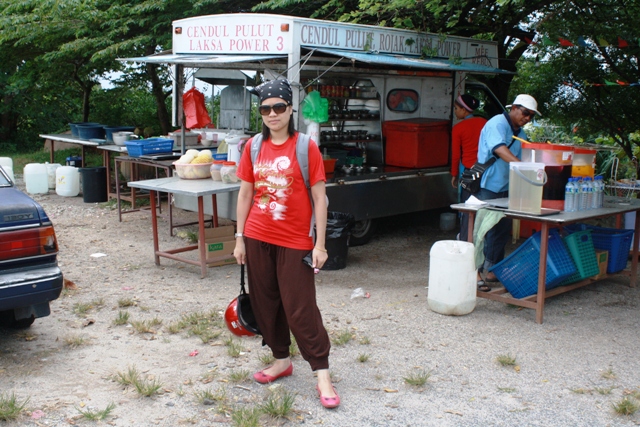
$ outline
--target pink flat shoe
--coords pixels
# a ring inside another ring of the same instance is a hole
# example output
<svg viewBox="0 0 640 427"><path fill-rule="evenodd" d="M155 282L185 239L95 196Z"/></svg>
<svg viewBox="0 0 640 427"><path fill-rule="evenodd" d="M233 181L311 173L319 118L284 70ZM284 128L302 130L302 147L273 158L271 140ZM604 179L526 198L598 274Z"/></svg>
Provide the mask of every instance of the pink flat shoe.
<svg viewBox="0 0 640 427"><path fill-rule="evenodd" d="M283 371L279 374L275 376L267 375L263 370L256 372L253 376L258 383L265 384L273 382L278 379L284 377L291 376L293 372L293 364L291 363L288 368ZM269 368L264 368L267 369Z"/></svg>
<svg viewBox="0 0 640 427"><path fill-rule="evenodd" d="M323 397L318 386L316 384L316 389L320 398L320 401L323 407L330 409L338 407L340 404L340 398L336 391L335 387L332 386L333 390L336 395L335 397Z"/></svg>

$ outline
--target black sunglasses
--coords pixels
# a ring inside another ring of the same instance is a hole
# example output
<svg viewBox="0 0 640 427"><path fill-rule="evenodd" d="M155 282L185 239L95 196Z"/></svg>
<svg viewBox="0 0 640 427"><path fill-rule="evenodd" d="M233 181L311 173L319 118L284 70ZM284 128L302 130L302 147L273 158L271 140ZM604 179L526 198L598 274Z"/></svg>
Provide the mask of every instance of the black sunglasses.
<svg viewBox="0 0 640 427"><path fill-rule="evenodd" d="M270 114L272 109L276 114L281 114L285 112L288 106L287 104L283 103L278 103L272 106L268 105L260 105L258 108L259 112L262 116L266 116Z"/></svg>
<svg viewBox="0 0 640 427"><path fill-rule="evenodd" d="M521 106L518 106L518 107L521 111L523 116L525 117L529 117L533 118L534 117L536 113L533 111Z"/></svg>

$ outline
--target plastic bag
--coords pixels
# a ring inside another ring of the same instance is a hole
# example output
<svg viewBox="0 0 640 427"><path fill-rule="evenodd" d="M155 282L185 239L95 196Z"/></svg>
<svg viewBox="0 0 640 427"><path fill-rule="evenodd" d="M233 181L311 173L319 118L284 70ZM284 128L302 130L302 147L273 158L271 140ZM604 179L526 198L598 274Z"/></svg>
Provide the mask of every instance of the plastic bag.
<svg viewBox="0 0 640 427"><path fill-rule="evenodd" d="M329 115L328 116L329 106L328 99L320 97L320 92L314 90L307 94L304 100L304 104L302 110L303 117L314 122L321 123L328 121Z"/></svg>
<svg viewBox="0 0 640 427"><path fill-rule="evenodd" d="M190 129L197 128L203 128L212 122L205 105L205 96L195 87L193 87L183 94L183 107L186 121L185 122L185 126Z"/></svg>
<svg viewBox="0 0 640 427"><path fill-rule="evenodd" d="M348 213L337 212L329 211L327 215L326 238L329 239L335 239L349 234L355 224L355 219L353 215Z"/></svg>

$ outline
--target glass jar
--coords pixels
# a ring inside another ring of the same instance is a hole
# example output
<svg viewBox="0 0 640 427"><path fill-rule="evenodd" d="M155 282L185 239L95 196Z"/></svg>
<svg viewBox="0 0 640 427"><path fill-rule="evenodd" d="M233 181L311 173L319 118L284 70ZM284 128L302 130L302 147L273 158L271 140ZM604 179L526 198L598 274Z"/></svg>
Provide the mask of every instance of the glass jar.
<svg viewBox="0 0 640 427"><path fill-rule="evenodd" d="M221 181L224 183L237 183L238 179L236 173L237 169L236 162L230 161L226 161L228 162L224 162L220 171L221 175Z"/></svg>
<svg viewBox="0 0 640 427"><path fill-rule="evenodd" d="M223 165L224 161L220 160L214 160L213 163L210 168L210 172L211 176L214 181L220 181L222 180L221 175L221 169Z"/></svg>

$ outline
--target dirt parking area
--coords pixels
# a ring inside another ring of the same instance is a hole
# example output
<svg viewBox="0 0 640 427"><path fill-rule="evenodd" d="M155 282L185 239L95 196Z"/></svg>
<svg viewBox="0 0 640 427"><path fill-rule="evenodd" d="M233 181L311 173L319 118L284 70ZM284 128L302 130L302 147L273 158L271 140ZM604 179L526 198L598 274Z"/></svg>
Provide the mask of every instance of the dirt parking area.
<svg viewBox="0 0 640 427"><path fill-rule="evenodd" d="M630 426L640 423L638 414L620 415L613 407L637 404L640 393L639 289L628 287L628 277L619 275L550 300L546 306L544 324L535 324L535 311L479 299L472 314L456 317L430 312L427 302L429 251L435 241L454 238L455 232L439 231L437 214L414 215L385 221L371 244L349 249L347 269L321 272L317 277L319 305L332 340L331 369L343 405L333 411L322 408L316 394L313 373L299 355L294 357L294 375L268 388L253 381L250 374L269 363L269 353L258 338L234 338L220 319L227 304L238 293L240 268L235 265L211 268L208 277L201 280L198 267L163 259L160 267L154 264L149 212L126 213L121 224L115 210L73 198L58 197L54 192L36 197L54 222L60 246L60 265L66 278L75 284L52 303L52 315L37 320L28 330L0 329L0 385L4 404L12 394L25 406L16 419L2 422L6 426L58 426L81 425L142 426L283 425L374 426ZM160 220L161 245L167 247L183 245L183 237L169 237L167 218ZM371 297L350 299L355 288L362 288Z"/></svg>

